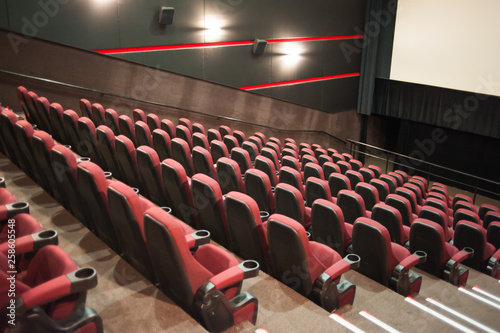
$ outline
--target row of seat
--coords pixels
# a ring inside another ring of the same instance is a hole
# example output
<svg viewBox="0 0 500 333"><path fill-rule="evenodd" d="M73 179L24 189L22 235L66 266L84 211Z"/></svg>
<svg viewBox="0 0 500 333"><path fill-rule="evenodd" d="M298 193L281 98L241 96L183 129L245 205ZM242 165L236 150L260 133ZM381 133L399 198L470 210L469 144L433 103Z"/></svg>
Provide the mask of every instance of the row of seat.
<svg viewBox="0 0 500 333"><path fill-rule="evenodd" d="M29 204L17 202L15 198L6 188L2 187L0 191L0 209L2 213L0 220L1 229L0 238L0 307L1 314L0 325L2 332L72 332L76 331L87 332L103 332L102 318L90 308L86 307L86 295L88 290L94 288L97 284L97 278L96 271L91 268L79 268L67 253L58 246L58 236L55 230L45 230L41 224L29 214ZM1 187L5 185L5 179L1 180Z"/></svg>
<svg viewBox="0 0 500 333"><path fill-rule="evenodd" d="M153 165L155 165L154 161L158 161L158 157L156 156L156 152L147 146L139 146L136 152L138 169L141 171L141 165L145 165L142 169L145 172L140 172L143 179L148 179L149 175L147 170L153 170L158 169ZM206 195L207 191L206 187L215 189L214 182L217 187L218 185L216 181L211 178L203 175L197 175L193 178L192 185L192 196L195 202L199 202L203 200L198 200L197 194ZM183 173L184 168L177 163L173 160L167 160L169 159L163 161L162 165L162 169L167 170L161 174L165 174L164 181L168 181L169 178L174 180L180 177L171 177L168 173L168 168L173 169L173 173ZM210 229L215 240L229 248L228 244L229 240L225 231L220 232L215 225L208 225ZM82 192L83 191L86 183L90 183L89 180L84 180L78 184ZM196 207L195 211L198 213L194 215L203 215L204 207ZM162 183L154 180L158 180L157 179L151 179L154 181L149 181L145 181L146 184L158 184ZM155 192L151 190L146 186L145 194L146 193L150 194ZM351 299L351 303L354 296L353 292L349 292ZM87 163L91 162L84 162L77 168L83 167ZM231 159L226 158L228 163L234 163ZM88 209L94 212L99 212L99 210L95 209ZM224 161L224 157L219 160L219 164ZM216 237L220 234L224 234L224 237ZM104 216L104 214L99 213L96 215ZM166 201L164 200L159 202L160 204ZM141 162L141 158L146 162ZM337 276L336 278L337 280L341 277ZM87 196L92 198L92 195ZM210 206L211 205L204 205L210 207ZM219 171L222 168L218 168ZM156 191L157 194L160 191ZM155 198L152 195L151 198ZM144 156L143 158L139 156ZM199 184L197 189L197 184ZM201 220L206 220L202 218ZM156 176L158 175L156 172Z"/></svg>
<svg viewBox="0 0 500 333"><path fill-rule="evenodd" d="M330 162L334 167L335 173L343 172L349 176L348 181L353 181L353 183L361 183L363 179L363 175L361 172L365 173L367 178L375 178L376 174L388 183L388 185L382 187L386 188L389 187L389 191L395 189L397 185L401 185L403 184L398 184L398 180L404 176L403 174L395 172L394 175L380 175L380 169L375 168L364 170L362 164L358 161L354 160L347 154L342 155L335 152L330 149L326 154L318 154L318 152L321 152L322 148L316 147L315 151L312 150L306 145L304 143L300 150L301 157L302 157L300 162L304 162L301 167L295 160L293 165L298 166L295 170L300 169L298 170L305 171L301 168L305 168L306 173L307 175L308 166L314 165L316 157L320 158L323 162L323 166L330 166ZM280 177L284 170L286 171L287 166L281 166L278 162L279 160L277 152L281 151L278 143L273 141L274 142L268 143L269 147L260 148L260 152L265 153L261 156L258 156L254 161L255 166L258 167L258 160L262 159L264 161L269 165L268 161L271 161L275 169L280 169ZM294 148L292 142L289 141L285 144L289 146L282 150L286 154L282 154L282 161L291 160L291 157L295 158L298 156L296 146ZM188 143L189 141L189 136L185 136L186 140L180 141L181 139L177 140L183 143L182 148L184 155L188 156L189 152L189 147L192 146ZM151 158L151 151L148 152L148 148L144 146L138 148L137 152L141 151L145 155L149 155L147 159L151 161L152 160L156 160ZM321 168L311 168L313 171L311 174L320 176L320 181L324 176L321 175ZM232 189L240 190L245 189L241 185L242 181L236 181L237 187ZM218 179L217 174L213 170L213 166L211 172L207 172L212 178ZM229 156L229 151L226 149L221 149L222 151L228 153L219 154L224 157ZM253 143L256 146L262 146L262 139L256 141L257 144ZM184 163L185 166L188 166L189 171L192 162L190 163ZM191 152L192 153L192 157L194 160L195 152L194 148ZM237 148L237 143L235 143L231 153ZM151 146L152 141L147 139L144 143L149 143ZM202 151L206 157L208 150L202 147L206 151ZM234 167L230 166L232 170L231 170L230 174L234 174ZM144 170L153 170L154 168L145 167ZM337 158L337 162L335 165L333 162L333 158ZM272 177L276 174L273 172L268 172ZM189 129L187 122L184 121L186 126L181 125ZM204 165L212 166L212 163L204 163ZM185 160L190 160L187 158L182 158L181 162ZM182 131L185 133L192 133L189 131ZM246 156L242 160L249 160ZM306 176L306 180L312 177L310 176ZM314 202L314 200L307 200L307 202ZM136 109L133 114L138 114ZM350 160L348 164L345 160L346 159ZM250 168L248 163L246 163L247 168ZM226 136L230 135L228 130ZM263 156L267 153L269 157ZM211 147L216 147L219 145L214 145ZM254 155L258 154L256 150ZM278 190L277 193L283 193ZM225 193L229 192L229 190L226 190ZM267 171L265 167L263 171ZM154 184L154 182L150 182L148 183ZM340 157L335 155L335 154L340 155ZM330 157L326 155L329 153ZM191 170L195 168L192 166ZM367 191L370 192L371 188ZM137 119L141 119L138 116ZM212 148L207 146L206 148ZM137 162L140 160L137 158ZM355 188L358 188L357 184ZM388 186L392 184L394 186ZM360 188L364 188L361 185ZM303 178L304 174L301 175ZM225 146L221 145L223 148ZM318 155L315 157L313 155ZM316 175L314 172L316 170ZM272 151L270 147L272 147ZM307 150L311 150L310 152ZM212 155L208 155L209 157ZM220 160L220 156L218 157ZM152 165L151 163L148 165ZM221 168L217 168L218 170ZM247 179L245 176L245 180ZM144 128L144 126L141 127ZM274 179L274 177L271 178ZM376 183L376 181L373 182Z"/></svg>
<svg viewBox="0 0 500 333"><path fill-rule="evenodd" d="M28 166L33 170L45 164L45 178L54 180L47 183L52 193L62 201L71 212L100 237L114 250L120 254L142 274L154 283L163 279L162 290L175 299L178 304L200 321L211 331L221 331L243 320L255 322L257 311L257 302L249 293L239 293L242 279L254 276L258 273L258 263L246 262L239 265L237 260L225 251L206 243L210 240L208 232L198 235L188 226L178 220L172 220L182 228L192 252L193 260L186 260L185 249L179 249L185 262L179 262L172 254L173 264L179 265L175 276L171 269L164 270L165 252L154 254L156 260L152 260L150 256L159 246L167 246L163 243L147 247L146 236L145 212L150 208L159 208L148 200L138 195L134 189L122 183L112 180L95 164L85 159L81 159L68 148L55 143L47 133L38 130L33 132L32 140L41 137L46 154L41 154L35 164ZM176 283L185 274L189 275L183 287ZM22 151L21 147L16 147L14 141L7 144L16 150ZM176 294L179 288L187 292L182 295ZM164 215L160 220L162 224L166 224ZM228 296L227 300L222 300L222 295ZM165 277L160 272L169 273ZM191 290L191 297L186 290ZM171 219L167 213L166 220ZM155 231L152 237L158 236Z"/></svg>

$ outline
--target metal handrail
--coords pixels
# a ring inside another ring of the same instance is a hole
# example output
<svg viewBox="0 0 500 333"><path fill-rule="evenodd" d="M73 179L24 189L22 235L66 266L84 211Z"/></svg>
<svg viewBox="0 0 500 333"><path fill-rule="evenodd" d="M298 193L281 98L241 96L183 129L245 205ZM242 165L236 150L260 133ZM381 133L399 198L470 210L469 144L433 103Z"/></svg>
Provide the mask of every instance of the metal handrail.
<svg viewBox="0 0 500 333"><path fill-rule="evenodd" d="M219 119L222 119L247 125L256 126L280 132L303 133L313 133L325 135L342 143L347 146L346 141L331 134L324 131L312 130L296 130L282 129L271 127L272 126L258 124L243 120L225 116L220 116L184 108L147 100L140 99L109 92L105 92L90 88L53 80L38 77L4 70L0 70L0 73L21 77L37 81L71 88L109 96L121 98L137 102L178 110Z"/></svg>
<svg viewBox="0 0 500 333"><path fill-rule="evenodd" d="M478 182L481 181L500 186L500 183L495 181L457 170L419 159L382 148L347 138L347 140L350 144L350 154L352 155L355 153L361 154L377 159L386 161L386 168L385 172L387 173L388 169L388 164L390 163L394 165L403 166L407 168L427 174L427 179L429 180L431 176L435 176L451 182L469 187L474 189L474 193L473 202L475 203L478 190L487 193L499 196L500 194L478 186ZM438 174L430 172L433 167L452 172L464 176L469 177L475 180L474 185L467 183ZM425 165L429 166L428 170L424 170L420 168L390 160L389 158L391 155L395 157L400 157L418 162ZM387 154L385 159L359 149L355 149L354 146L373 149Z"/></svg>

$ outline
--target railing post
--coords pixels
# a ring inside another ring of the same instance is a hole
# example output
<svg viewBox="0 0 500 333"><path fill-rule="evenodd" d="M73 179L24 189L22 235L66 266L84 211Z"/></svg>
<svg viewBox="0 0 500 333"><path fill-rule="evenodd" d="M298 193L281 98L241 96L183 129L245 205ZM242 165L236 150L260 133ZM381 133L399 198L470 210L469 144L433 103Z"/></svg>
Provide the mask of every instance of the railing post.
<svg viewBox="0 0 500 333"><path fill-rule="evenodd" d="M478 181L479 181L477 177L476 180L474 190L473 200L473 204L475 204L477 194L478 186Z"/></svg>
<svg viewBox="0 0 500 333"><path fill-rule="evenodd" d="M388 171L389 158L389 154L386 154L386 162L385 173L389 172Z"/></svg>
<svg viewBox="0 0 500 333"><path fill-rule="evenodd" d="M427 182L431 181L430 180L430 178L431 170L432 166L429 164L429 166L427 174Z"/></svg>

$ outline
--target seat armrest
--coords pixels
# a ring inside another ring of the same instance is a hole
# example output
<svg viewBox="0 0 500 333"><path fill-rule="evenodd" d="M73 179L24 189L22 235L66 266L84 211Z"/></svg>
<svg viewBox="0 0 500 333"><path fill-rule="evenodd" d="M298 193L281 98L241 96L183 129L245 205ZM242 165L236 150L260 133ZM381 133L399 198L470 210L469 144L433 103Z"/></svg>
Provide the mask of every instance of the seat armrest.
<svg viewBox="0 0 500 333"><path fill-rule="evenodd" d="M500 250L499 248L489 259L486 269L486 273L496 279L500 279Z"/></svg>
<svg viewBox="0 0 500 333"><path fill-rule="evenodd" d="M412 267L418 264L426 262L427 258L427 254L423 251L418 250L414 252L414 253L403 260L394 268L392 275L395 279L396 278L407 272Z"/></svg>
<svg viewBox="0 0 500 333"><path fill-rule="evenodd" d="M455 261L453 262L459 263L469 258L473 257L474 253L474 251L472 248L468 247L464 247L463 249L453 256L450 260Z"/></svg>
<svg viewBox="0 0 500 333"><path fill-rule="evenodd" d="M43 247L47 245L58 245L58 235L56 231L52 230L46 230L33 234L11 239L0 245L0 253L7 255L9 249L15 250L15 254L21 254L33 251L36 251ZM10 241L13 239L13 242Z"/></svg>
<svg viewBox="0 0 500 333"><path fill-rule="evenodd" d="M199 230L191 234L185 236L186 240L186 241L189 247L190 248L197 247L206 244L210 243L210 232L206 230Z"/></svg>
<svg viewBox="0 0 500 333"><path fill-rule="evenodd" d="M67 296L76 293L82 292L95 287L97 284L97 276L96 271L92 268L82 268L62 276L60 276L41 284L25 292L16 299L16 309L17 313L21 314L34 307L45 304L59 298Z"/></svg>
<svg viewBox="0 0 500 333"><path fill-rule="evenodd" d="M259 269L259 265L257 261L251 260L246 260L236 266L234 266L212 277L208 282L214 285L215 289L221 289L236 283L244 279L254 277L258 275Z"/></svg>
<svg viewBox="0 0 500 333"><path fill-rule="evenodd" d="M332 265L326 269L324 273L319 276L326 282L331 279L334 280L340 277L344 273L352 269L357 269L360 265L360 260L361 260L359 256L355 254L348 254L341 260ZM325 275L326 273L327 277Z"/></svg>

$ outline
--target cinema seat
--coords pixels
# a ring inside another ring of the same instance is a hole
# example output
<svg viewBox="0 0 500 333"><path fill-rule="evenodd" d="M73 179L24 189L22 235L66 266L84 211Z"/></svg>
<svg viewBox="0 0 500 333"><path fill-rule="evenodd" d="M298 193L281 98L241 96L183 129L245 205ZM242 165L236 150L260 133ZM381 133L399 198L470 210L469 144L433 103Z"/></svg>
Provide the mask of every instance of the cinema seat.
<svg viewBox="0 0 500 333"><path fill-rule="evenodd" d="M197 146L199 146L209 151L210 147L207 136L204 134L198 132L194 132L192 138L193 144L193 148Z"/></svg>
<svg viewBox="0 0 500 333"><path fill-rule="evenodd" d="M359 257L351 254L342 259L340 255L329 247L323 244L308 240L306 232L300 223L288 217L278 214L272 214L268 221L267 232L269 248L269 254L272 265L273 276L297 292L313 301L329 312L333 311L345 305L352 304L355 296L356 286L346 280L340 281L342 274L351 269L359 267Z"/></svg>
<svg viewBox="0 0 500 333"><path fill-rule="evenodd" d="M192 139L192 135L188 127L187 127L183 125L177 125L176 128L176 137L182 139L188 143L190 151L192 149L193 145Z"/></svg>
<svg viewBox="0 0 500 333"><path fill-rule="evenodd" d="M49 110L49 115L52 127L53 132L52 134L55 139L59 142L64 144L68 143L65 129L63 123L63 118L64 110L59 103L51 103Z"/></svg>
<svg viewBox="0 0 500 333"><path fill-rule="evenodd" d="M397 179L393 176L386 174L382 174L378 179L387 183L388 184L390 193L394 193L398 185Z"/></svg>
<svg viewBox="0 0 500 333"><path fill-rule="evenodd" d="M155 129L161 128L161 123L160 119L157 115L153 113L149 113L146 118L147 121L146 122L152 133Z"/></svg>
<svg viewBox="0 0 500 333"><path fill-rule="evenodd" d="M340 175L340 168L335 163L329 162L325 162L322 167L323 167L324 174L325 180L328 180L331 174L335 173L339 173Z"/></svg>
<svg viewBox="0 0 500 333"><path fill-rule="evenodd" d="M266 134L264 134L260 132L256 132L252 135L258 137L261 141L261 147L265 147L263 146L267 143L267 139L265 135Z"/></svg>
<svg viewBox="0 0 500 333"><path fill-rule="evenodd" d="M352 243L352 230L353 224L345 223L343 213L339 206L332 202L324 199L317 199L312 205L311 216L312 240L326 245L334 250L342 256L348 253L348 248Z"/></svg>
<svg viewBox="0 0 500 333"><path fill-rule="evenodd" d="M304 171L305 167L308 163L311 163L318 164L318 162L316 158L312 155L303 155L301 159L301 171Z"/></svg>
<svg viewBox="0 0 500 333"><path fill-rule="evenodd" d="M275 205L273 189L270 182L269 178L267 174L257 169L248 169L245 174L245 180L244 178L245 188L245 193L254 199L258 205L260 211L265 211L270 214L274 213L275 209Z"/></svg>
<svg viewBox="0 0 500 333"><path fill-rule="evenodd" d="M252 142L248 141L244 141L241 145L241 148L245 149L249 154L251 161L254 162L256 157L259 155L259 151L257 145L256 145Z"/></svg>
<svg viewBox="0 0 500 333"><path fill-rule="evenodd" d="M398 187L402 187L405 182L404 183L404 178L401 174L394 172L389 172L387 175L394 177L395 180L396 178L397 186Z"/></svg>
<svg viewBox="0 0 500 333"><path fill-rule="evenodd" d="M374 206L380 202L377 188L376 188L372 185L365 182L359 182L355 187L355 192L359 194L363 199L365 204L365 209L369 211L371 211Z"/></svg>
<svg viewBox="0 0 500 333"><path fill-rule="evenodd" d="M193 123L192 125L193 133L191 134L199 133L204 135L205 137L206 135L206 131L203 125L199 123Z"/></svg>
<svg viewBox="0 0 500 333"><path fill-rule="evenodd" d="M92 117L90 118L93 122L95 126L95 127L106 124L105 123L105 111L102 105L98 103L93 103L91 109Z"/></svg>
<svg viewBox="0 0 500 333"><path fill-rule="evenodd" d="M311 208L305 206L304 199L300 191L296 188L288 184L283 183L279 183L275 189L275 212L278 214L284 215L289 217L300 223L305 230L309 229L311 222Z"/></svg>
<svg viewBox="0 0 500 333"><path fill-rule="evenodd" d="M322 168L319 164L311 163L309 163L305 166L304 171L304 182L308 180L307 179L311 177L315 177L320 179L324 179L324 172Z"/></svg>
<svg viewBox="0 0 500 333"><path fill-rule="evenodd" d="M233 137L234 135L237 139L240 146L240 148L245 140L246 142L246 136L244 132L238 130L234 130L236 131L233 131Z"/></svg>
<svg viewBox="0 0 500 333"><path fill-rule="evenodd" d="M190 120L186 118L179 118L178 121L178 125L186 126L191 134L193 133L193 129L192 124Z"/></svg>
<svg viewBox="0 0 500 333"><path fill-rule="evenodd" d="M352 170L360 172L358 171L363 167L363 163L361 161L354 159L352 159L348 162L351 164Z"/></svg>
<svg viewBox="0 0 500 333"><path fill-rule="evenodd" d="M20 120L15 123L14 128L14 138L17 144L16 150L18 151L18 160L20 168L31 178L37 182L42 176L36 171L38 170L34 162L33 155L32 142L32 138L35 131L32 126L28 121L24 120Z"/></svg>
<svg viewBox="0 0 500 333"><path fill-rule="evenodd" d="M471 258L465 259L462 263L467 266L492 276L498 280L500 277L500 250L496 250L495 246L487 242L487 230L475 223L470 221L459 221L455 227L454 241L453 245L459 248L464 248L466 247L474 249L474 254Z"/></svg>
<svg viewBox="0 0 500 333"><path fill-rule="evenodd" d="M137 108L132 111L133 115L133 122L135 123L138 121L142 121L145 123L147 123L146 115L144 111L140 109Z"/></svg>
<svg viewBox="0 0 500 333"><path fill-rule="evenodd" d="M345 174L349 179L351 184L351 188L355 188L358 183L364 182L364 178L363 178L362 174L357 171L351 170L347 170L345 173Z"/></svg>
<svg viewBox="0 0 500 333"><path fill-rule="evenodd" d="M82 98L79 102L79 108L82 116L83 116L87 117L91 119L92 117L92 112L91 110L92 106L89 100Z"/></svg>
<svg viewBox="0 0 500 333"><path fill-rule="evenodd" d="M374 171L368 168L363 167L359 169L360 174L363 176L364 182L369 183L371 180L376 178Z"/></svg>
<svg viewBox="0 0 500 333"><path fill-rule="evenodd" d="M175 126L172 121L171 121L168 119L162 119L161 122L161 129L165 131L169 135L171 139L175 138L176 134L176 131Z"/></svg>
<svg viewBox="0 0 500 333"><path fill-rule="evenodd" d="M121 251L117 235L111 220L108 205L108 185L112 183L112 180L106 178L106 175L100 167L92 162L87 161L79 164L77 168L77 184L79 193L82 200L81 204L85 218L83 222L88 228L92 230L116 253L121 254Z"/></svg>
<svg viewBox="0 0 500 333"><path fill-rule="evenodd" d="M305 191L305 195L306 203L308 207L312 207L313 204L316 200L321 199L327 200L336 203L337 199L332 197L330 188L327 181L314 177L310 177L306 182Z"/></svg>
<svg viewBox="0 0 500 333"><path fill-rule="evenodd" d="M132 120L129 116L124 115L120 115L118 121L120 134L125 136L130 140L131 140L134 146L137 146L137 141L136 137L134 124Z"/></svg>
<svg viewBox="0 0 500 333"><path fill-rule="evenodd" d="M267 221L268 216L268 212L262 215L255 200L248 195L238 192L231 192L227 194L225 201L225 210L230 238L233 245L233 252L240 257L244 259L251 259L256 260L259 264L260 268L266 272L270 273L270 264L268 255L267 236L267 222L262 222L263 218Z"/></svg>
<svg viewBox="0 0 500 333"><path fill-rule="evenodd" d="M337 197L339 192L342 190L351 190L351 186L350 181L348 177L342 174L338 173L333 173L329 176L328 181L331 191L331 193L333 197Z"/></svg>
<svg viewBox="0 0 500 333"><path fill-rule="evenodd" d="M35 103L39 118L41 122L38 124L38 129L46 131L49 133L52 133L52 128L50 120L49 113L50 103L47 98L43 97L39 97L38 99L35 99Z"/></svg>
<svg viewBox="0 0 500 333"><path fill-rule="evenodd" d="M443 279L455 285L465 285L468 277L468 270L458 264L474 255L473 249L464 248L461 252L454 246L450 244L445 240L443 228L438 224L426 219L419 218L413 222L410 232L410 251L424 251L427 255L427 261L418 265L419 268L433 275Z"/></svg>
<svg viewBox="0 0 500 333"><path fill-rule="evenodd" d="M369 218L371 216L371 212L365 209L364 201L362 197L354 191L350 190L341 190L337 196L337 204L342 210L344 214L345 222L353 224L357 218L361 217L365 217Z"/></svg>
<svg viewBox="0 0 500 333"><path fill-rule="evenodd" d="M427 256L425 252L415 251L413 255L407 249L400 245L391 242L389 233L386 228L377 222L367 218L358 218L354 224L352 238L353 251L362 259L358 271L364 275L381 284L392 289L402 295L407 296L418 293L421 285L422 277L414 272L410 272L410 268L418 264L426 261Z"/></svg>
<svg viewBox="0 0 500 333"><path fill-rule="evenodd" d="M486 204L482 204L479 208L478 213L480 219L483 220L484 220L486 214L491 211L495 212L500 214L500 209L497 207L493 205Z"/></svg>
<svg viewBox="0 0 500 333"><path fill-rule="evenodd" d="M139 146L136 151L136 157L138 169L143 186L143 195L159 206L168 206L168 205L163 186L161 175L161 163L157 153L153 148L146 146Z"/></svg>
<svg viewBox="0 0 500 333"><path fill-rule="evenodd" d="M193 208L194 209L190 185L190 179L187 175L185 170L180 163L172 159L166 159L162 161L161 170L163 184L167 200L169 206L172 210L172 214L194 228L198 227L194 214Z"/></svg>
<svg viewBox="0 0 500 333"><path fill-rule="evenodd" d="M493 222L500 222L500 213L498 213L495 211L488 211L484 216L483 220L483 224L482 226L486 229L488 229L489 225Z"/></svg>
<svg viewBox="0 0 500 333"><path fill-rule="evenodd" d="M403 225L410 227L414 220L417 216L412 213L412 209L410 201L404 197L396 194L389 194L386 198L384 202L389 205L399 210L400 214L401 213ZM442 226L447 225L447 221L446 218L443 222L443 224L446 220L446 224ZM422 212L420 211L419 215Z"/></svg>
<svg viewBox="0 0 500 333"><path fill-rule="evenodd" d="M117 238L125 260L131 264L136 270L152 283L156 283L156 278L145 241L144 234L144 213L150 208L155 206L152 202L145 198L141 197L129 186L118 181L108 184L108 205L112 224L116 233Z"/></svg>
<svg viewBox="0 0 500 333"><path fill-rule="evenodd" d="M214 163L217 163L218 159L222 157L226 157L229 158L229 152L225 143L221 141L217 140L212 140L210 143L210 150Z"/></svg>
<svg viewBox="0 0 500 333"><path fill-rule="evenodd" d="M481 225L484 223L480 220L479 215L468 209L463 208L459 208L454 212L453 217L453 228L456 228L455 227L458 222L458 221L465 220L473 222L479 225Z"/></svg>
<svg viewBox="0 0 500 333"><path fill-rule="evenodd" d="M172 158L180 163L186 171L187 175L190 177L194 175L194 170L191 152L189 148L189 144L184 140L180 138L175 138L171 140Z"/></svg>
<svg viewBox="0 0 500 333"><path fill-rule="evenodd" d="M200 245L193 254L189 245L193 237L187 237L182 231L181 222L156 207L146 212L145 221L145 233L154 268L159 281L160 289L178 305L204 326L209 332L221 332L246 320L255 325L258 309L258 302L249 292L239 293L243 279L257 276L259 268L256 261L245 261L238 265L237 259L223 249L211 244Z"/></svg>
<svg viewBox="0 0 500 333"><path fill-rule="evenodd" d="M263 143L261 139L261 138L258 137L254 135L248 138L248 141L254 144L257 148L258 155L260 152L263 147Z"/></svg>
<svg viewBox="0 0 500 333"><path fill-rule="evenodd" d="M158 128L154 130L153 129L152 136L153 148L156 150L159 156L160 160L161 161L167 158L171 158L172 157L171 148L171 139L167 132L159 128Z"/></svg>
<svg viewBox="0 0 500 333"><path fill-rule="evenodd" d="M124 135L120 135L115 138L115 146L116 156L123 179L120 179L130 186L138 189L142 191L142 185L137 165L136 156L136 151L133 142L129 138Z"/></svg>
<svg viewBox="0 0 500 333"><path fill-rule="evenodd" d="M26 119L27 120L32 124L36 124L36 123L33 112L31 110L28 106L28 101L27 103L28 95L28 90L23 86L18 86L16 90L18 99Z"/></svg>
<svg viewBox="0 0 500 333"><path fill-rule="evenodd" d="M195 216L198 222L199 228L204 229L209 231L212 239L219 244L227 249L231 249L231 244L228 232L224 207L224 203L221 190L219 184L211 177L201 174L197 174L192 177L191 184L191 191Z"/></svg>
<svg viewBox="0 0 500 333"><path fill-rule="evenodd" d="M262 171L267 174L271 183L271 186L275 187L279 182L278 176L274 167L274 163L269 159L263 156L260 155L256 157L254 167L257 169Z"/></svg>
<svg viewBox="0 0 500 333"><path fill-rule="evenodd" d="M227 135L223 137L223 142L225 143L229 153L231 153L234 148L239 147L239 145L238 141L235 136L229 135Z"/></svg>
<svg viewBox="0 0 500 333"><path fill-rule="evenodd" d="M152 135L150 130L149 127L146 122L140 120L136 122L135 122L134 126L136 139L137 139L137 146L141 146L144 145L152 147L153 146L152 141Z"/></svg>
<svg viewBox="0 0 500 333"><path fill-rule="evenodd" d="M325 154L323 154L317 157L319 165L321 165L323 168L325 163L333 163L333 159L329 156Z"/></svg>
<svg viewBox="0 0 500 333"><path fill-rule="evenodd" d="M240 168L241 173L243 174L248 170L252 168L253 168L253 166L251 162L250 156L248 152L242 148L236 147L231 150L230 157L233 160L237 162Z"/></svg>
<svg viewBox="0 0 500 333"><path fill-rule="evenodd" d="M5 323L7 332L37 332L41 333L64 332L81 332L98 333L103 332L102 319L91 309L85 306L87 291L97 286L97 274L93 268L78 268L70 256L59 247L54 245L47 245L40 249L33 258L27 269L16 276L16 315L15 326ZM9 301L7 291L2 291L0 298L2 321L6 320L7 316L6 307ZM8 276L4 271L0 270L1 279L5 281ZM0 262L7 262L6 254L2 252Z"/></svg>
<svg viewBox="0 0 500 333"><path fill-rule="evenodd" d="M218 160L216 164L217 174L217 179L221 189L224 195L232 191L244 192L245 190L241 172L237 162L229 158L223 157Z"/></svg>
<svg viewBox="0 0 500 333"><path fill-rule="evenodd" d="M198 146L193 148L192 153L192 157L194 172L194 174L201 173L213 178L213 179L217 180L217 172L214 165L212 158L208 150Z"/></svg>
<svg viewBox="0 0 500 333"><path fill-rule="evenodd" d="M97 143L96 127L95 126L91 119L84 117L80 117L78 120L78 129L80 137L80 143L78 146L77 152L83 152L82 155L87 156L95 163L99 165L103 165L102 159L100 155Z"/></svg>
<svg viewBox="0 0 500 333"><path fill-rule="evenodd" d="M345 157L338 153L335 153L331 155L332 159L334 163L338 163L340 161L345 161Z"/></svg>
<svg viewBox="0 0 500 333"><path fill-rule="evenodd" d="M441 210L437 208L430 206L423 206L418 216L420 218L426 219L436 223L442 227L445 241L448 242L453 239L454 230L448 227L448 216Z"/></svg>
<svg viewBox="0 0 500 333"><path fill-rule="evenodd" d="M386 228L390 236L391 242L407 247L410 245L406 243L409 241L410 226L403 225L402 218L400 211L392 206L386 204L382 202L377 204L373 207L372 212L371 218L379 223Z"/></svg>
<svg viewBox="0 0 500 333"><path fill-rule="evenodd" d="M0 113L0 125L2 129L0 133L3 149L7 157L15 164L19 166L19 151L16 149L17 145L15 139L14 129L15 123L19 120L17 116L13 111L5 110Z"/></svg>
<svg viewBox="0 0 500 333"><path fill-rule="evenodd" d="M289 167L298 171L301 172L301 166L300 161L296 158L292 156L288 155L284 155L282 158L281 165L281 167Z"/></svg>
<svg viewBox="0 0 500 333"><path fill-rule="evenodd" d="M305 186L303 185L303 181L301 172L289 167L283 166L285 167L282 167L279 173L278 183L281 183L288 184L298 189L303 197L305 197Z"/></svg>
<svg viewBox="0 0 500 333"><path fill-rule="evenodd" d="M210 144L213 140L215 140L222 141L222 137L219 131L211 128L207 132L207 137Z"/></svg>
<svg viewBox="0 0 500 333"><path fill-rule="evenodd" d="M57 201L61 200L55 180L54 171L52 167L51 157L50 153L52 149L56 144L53 138L47 133L43 131L35 131L32 138L33 154L33 159L37 166L39 174L45 176L40 179L39 185L46 191L53 196Z"/></svg>
<svg viewBox="0 0 500 333"><path fill-rule="evenodd" d="M77 165L79 161L74 153L67 147L60 145L55 145L51 151L51 157L52 167L54 171L55 180L57 184L59 194L63 201L62 203L64 207L70 211L78 220L83 221L84 217L82 210L80 194L77 188L76 176L77 170Z"/></svg>
<svg viewBox="0 0 500 333"><path fill-rule="evenodd" d="M117 112L113 109L109 108L105 110L105 126L109 127L113 132L115 136L120 134L119 127L119 116Z"/></svg>
<svg viewBox="0 0 500 333"><path fill-rule="evenodd" d="M492 244L497 250L500 249L500 222L498 222L494 221L489 224L487 231L487 239L488 243Z"/></svg>
<svg viewBox="0 0 500 333"><path fill-rule="evenodd" d="M115 142L116 138L114 133L109 127L104 125L100 125L96 130L97 144L100 155L101 156L103 165L102 166L103 170L111 172L114 178L122 180L123 178L117 158L116 153L115 146Z"/></svg>
<svg viewBox="0 0 500 333"><path fill-rule="evenodd" d="M415 193L411 190L407 188L403 187L398 187L395 192L394 194L399 195L409 200L413 214L418 214L421 208L417 201L417 197Z"/></svg>

